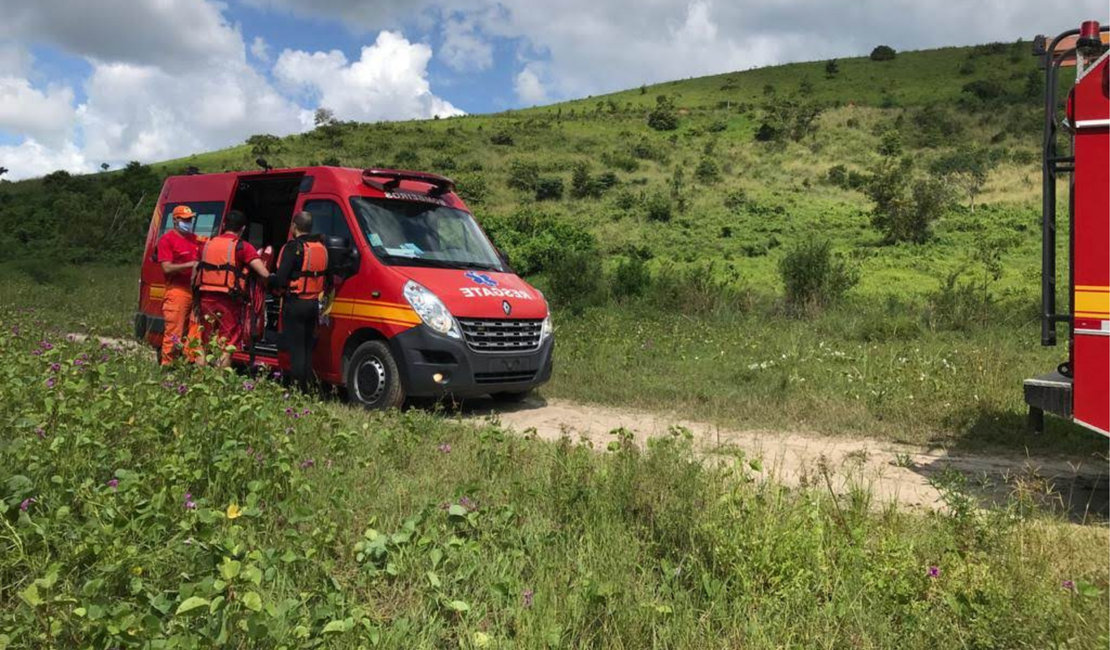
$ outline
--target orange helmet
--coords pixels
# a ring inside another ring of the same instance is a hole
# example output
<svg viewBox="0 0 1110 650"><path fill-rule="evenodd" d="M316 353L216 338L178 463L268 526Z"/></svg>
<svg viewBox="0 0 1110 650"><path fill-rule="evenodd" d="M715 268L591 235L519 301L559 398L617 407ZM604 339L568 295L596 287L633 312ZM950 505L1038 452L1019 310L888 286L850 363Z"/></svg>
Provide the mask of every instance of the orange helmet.
<svg viewBox="0 0 1110 650"><path fill-rule="evenodd" d="M195 213L188 205L179 205L174 208L172 212L172 217L175 219L191 219L195 217Z"/></svg>

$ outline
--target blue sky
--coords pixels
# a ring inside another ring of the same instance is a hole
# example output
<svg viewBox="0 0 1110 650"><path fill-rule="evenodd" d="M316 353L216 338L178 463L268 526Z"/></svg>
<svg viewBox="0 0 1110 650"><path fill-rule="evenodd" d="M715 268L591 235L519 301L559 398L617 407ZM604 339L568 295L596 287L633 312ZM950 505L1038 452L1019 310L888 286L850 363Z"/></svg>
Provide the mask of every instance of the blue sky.
<svg viewBox="0 0 1110 650"><path fill-rule="evenodd" d="M0 0L0 165L11 169L8 179L39 175L60 168L88 172L104 161L114 166L133 160L150 162L236 144L257 132L285 135L312 128L311 112L322 105L347 120L378 121L489 112L551 102L658 82L793 61L862 55L879 43L911 49L1015 39L1069 28L1088 18L1107 20L1105 0L1077 0L1062 6L1037 0L840 0L562 0L556 3L525 0L28 0Z"/></svg>

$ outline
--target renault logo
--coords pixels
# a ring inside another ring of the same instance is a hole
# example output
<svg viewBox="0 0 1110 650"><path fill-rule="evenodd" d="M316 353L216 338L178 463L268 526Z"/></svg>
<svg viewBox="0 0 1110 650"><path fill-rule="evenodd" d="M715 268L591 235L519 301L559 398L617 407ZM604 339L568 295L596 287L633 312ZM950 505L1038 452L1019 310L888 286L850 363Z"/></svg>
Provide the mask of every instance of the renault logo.
<svg viewBox="0 0 1110 650"><path fill-rule="evenodd" d="M512 307L508 301L503 301L502 306L504 314L507 316L511 315Z"/></svg>

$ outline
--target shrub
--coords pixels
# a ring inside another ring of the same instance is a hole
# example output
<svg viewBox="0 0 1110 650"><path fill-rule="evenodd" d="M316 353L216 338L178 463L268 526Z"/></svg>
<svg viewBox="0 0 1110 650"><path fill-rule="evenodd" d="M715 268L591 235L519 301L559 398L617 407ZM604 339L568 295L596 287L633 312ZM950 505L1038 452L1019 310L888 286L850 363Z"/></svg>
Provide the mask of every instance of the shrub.
<svg viewBox="0 0 1110 650"><path fill-rule="evenodd" d="M827 61L826 60L824 71L825 69L825 77L828 79L832 79L836 77L839 73L839 65L837 59L832 59Z"/></svg>
<svg viewBox="0 0 1110 650"><path fill-rule="evenodd" d="M984 325L997 317L996 301L986 284L965 278L966 268L961 268L949 274L942 282L939 288L927 296L926 323L932 330L967 330Z"/></svg>
<svg viewBox="0 0 1110 650"><path fill-rule="evenodd" d="M700 182L704 184L713 184L721 181L721 174L718 166L712 158L707 157L703 157L695 169L695 178Z"/></svg>
<svg viewBox="0 0 1110 650"><path fill-rule="evenodd" d="M626 211L632 209L638 201L636 193L629 189L623 189L616 193L613 203L618 209Z"/></svg>
<svg viewBox="0 0 1110 650"><path fill-rule="evenodd" d="M932 224L948 209L951 200L949 187L943 180L933 177L913 180L911 166L908 160L886 162L875 171L865 189L866 194L876 203L871 216L872 225L881 232L888 243L905 242L923 244L929 237Z"/></svg>
<svg viewBox="0 0 1110 650"><path fill-rule="evenodd" d="M788 139L795 141L799 141L813 130L813 124L824 110L822 106L815 102L795 97L787 97L766 102L763 107L764 117L755 137L760 141L774 141Z"/></svg>
<svg viewBox="0 0 1110 650"><path fill-rule="evenodd" d="M537 179L535 191L535 197L537 201L552 200L558 200L562 198L564 189L563 179L556 176L542 176Z"/></svg>
<svg viewBox="0 0 1110 650"><path fill-rule="evenodd" d="M250 136L246 141L246 144L251 146L251 155L256 157L268 155L281 151L281 140L276 136L268 134L258 134Z"/></svg>
<svg viewBox="0 0 1110 650"><path fill-rule="evenodd" d="M718 119L711 123L706 129L710 132L717 133L726 131L728 127L728 122L722 119Z"/></svg>
<svg viewBox="0 0 1110 650"><path fill-rule="evenodd" d="M656 99L656 107L648 114L647 123L650 128L659 131L668 131L677 129L678 125L678 118L673 101L665 95L659 95Z"/></svg>
<svg viewBox="0 0 1110 650"><path fill-rule="evenodd" d="M659 267L650 287L649 300L661 311L692 315L706 314L727 309L742 310L748 306L747 296L738 287L739 276L733 264L720 265L714 262L679 267L669 262Z"/></svg>
<svg viewBox="0 0 1110 650"><path fill-rule="evenodd" d="M556 258L570 251L586 251L596 256L597 242L593 235L584 229L569 222L557 219L550 215L531 209L525 209L508 216L490 215L485 218L483 224L493 241L508 254L517 272L526 275L545 272Z"/></svg>
<svg viewBox="0 0 1110 650"><path fill-rule="evenodd" d="M642 296L651 284L651 278L647 263L651 256L646 252L635 252L628 257L620 259L615 268L610 283L610 287L613 295L618 298Z"/></svg>
<svg viewBox="0 0 1110 650"><path fill-rule="evenodd" d="M889 129L882 134L878 149L878 153L883 156L890 157L900 156L903 151L902 137L900 131L893 129Z"/></svg>
<svg viewBox="0 0 1110 650"><path fill-rule="evenodd" d="M602 274L600 254L595 250L583 250L573 249L564 251L550 259L544 274L547 288L547 296L557 305L574 309L578 309L593 303L599 298Z"/></svg>
<svg viewBox="0 0 1110 650"><path fill-rule="evenodd" d="M946 145L957 139L963 133L963 126L955 116L945 107L938 104L931 104L914 113L911 120L915 128L910 131L915 145L925 147L934 147Z"/></svg>
<svg viewBox="0 0 1110 650"><path fill-rule="evenodd" d="M518 159L510 162L507 184L509 188L521 190L527 192L534 192L539 178L539 168L537 163Z"/></svg>
<svg viewBox="0 0 1110 650"><path fill-rule="evenodd" d="M896 56L896 51L892 47L885 45L879 45L872 50L869 57L872 61L884 61L893 60Z"/></svg>
<svg viewBox="0 0 1110 650"><path fill-rule="evenodd" d="M481 173L473 172L459 174L455 176L456 186L456 191L461 198L469 205L481 205L488 199L489 193L489 189L485 177Z"/></svg>
<svg viewBox="0 0 1110 650"><path fill-rule="evenodd" d="M723 201L723 206L732 211L738 211L745 207L748 201L746 193L743 189L736 189L728 192Z"/></svg>
<svg viewBox="0 0 1110 650"><path fill-rule="evenodd" d="M588 163L584 161L578 161L572 166L571 189L571 195L575 198L583 198L596 197L600 195L600 188L590 173L590 167Z"/></svg>
<svg viewBox="0 0 1110 650"><path fill-rule="evenodd" d="M491 144L503 146L514 146L514 139L512 134L506 131L500 131L490 136L489 140Z"/></svg>
<svg viewBox="0 0 1110 650"><path fill-rule="evenodd" d="M826 178L829 183L837 187L843 188L847 188L848 184L848 171L845 165L839 164L830 168L826 174Z"/></svg>
<svg viewBox="0 0 1110 650"><path fill-rule="evenodd" d="M673 208L671 198L664 192L657 191L649 195L644 202L645 212L646 216L649 221L662 222L669 222L672 217Z"/></svg>
<svg viewBox="0 0 1110 650"><path fill-rule="evenodd" d="M970 95L981 102L986 103L1002 98L1006 95L1006 88L1000 80L992 78L986 79L978 79L968 83L963 86L961 91Z"/></svg>
<svg viewBox="0 0 1110 650"><path fill-rule="evenodd" d="M637 171L640 165L634 153L629 153L618 151L604 152L601 157L602 162L606 165L629 173Z"/></svg>
<svg viewBox="0 0 1110 650"><path fill-rule="evenodd" d="M779 273L785 288L785 299L789 308L797 313L810 312L839 302L858 281L858 272L848 266L847 262L833 253L830 242L810 237L799 242L785 253L779 264Z"/></svg>

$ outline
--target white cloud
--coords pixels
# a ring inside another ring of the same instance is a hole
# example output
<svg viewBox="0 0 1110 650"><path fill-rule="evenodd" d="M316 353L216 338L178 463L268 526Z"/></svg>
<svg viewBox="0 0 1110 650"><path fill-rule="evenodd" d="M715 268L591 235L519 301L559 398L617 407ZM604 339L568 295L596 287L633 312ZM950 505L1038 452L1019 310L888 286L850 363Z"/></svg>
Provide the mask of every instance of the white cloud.
<svg viewBox="0 0 1110 650"><path fill-rule="evenodd" d="M94 165L89 162L81 151L71 141L56 147L47 147L32 139L27 139L17 145L0 146L0 165L10 170L3 178L12 181L41 176L62 169L72 172L94 172Z"/></svg>
<svg viewBox="0 0 1110 650"><path fill-rule="evenodd" d="M105 61L151 64L170 70L194 69L205 62L241 58L245 56L241 34L225 20L222 12L223 4L204 0L41 0L30 2L23 0L0 0L0 38L29 42L47 42L79 56Z"/></svg>
<svg viewBox="0 0 1110 650"><path fill-rule="evenodd" d="M440 58L451 68L460 72L481 71L490 68L493 63L493 46L478 34L472 22L455 19L446 19L442 26L443 43L439 53Z"/></svg>
<svg viewBox="0 0 1110 650"><path fill-rule="evenodd" d="M0 42L0 76L5 76L22 77L26 76L31 67L33 61L33 57L25 48L13 43L6 43Z"/></svg>
<svg viewBox="0 0 1110 650"><path fill-rule="evenodd" d="M251 54L259 61L265 63L269 63L270 61L269 46L265 39L260 36L256 36L251 43L250 50Z"/></svg>
<svg viewBox="0 0 1110 650"><path fill-rule="evenodd" d="M529 64L517 74L514 80L514 90L518 98L523 105L536 105L546 103L549 99L546 89L537 72L535 64Z"/></svg>
<svg viewBox="0 0 1110 650"><path fill-rule="evenodd" d="M371 121L455 116L463 113L448 102L432 94L427 77L427 66L432 54L431 48L421 43L411 43L399 33L382 31L373 45L362 48L359 60L351 62L339 51L309 53L302 51L283 50L272 71L279 81L316 99L317 105L331 109L339 119Z"/></svg>
<svg viewBox="0 0 1110 650"><path fill-rule="evenodd" d="M239 143L248 135L255 133L287 134L300 130L299 108L273 90L262 76L243 63L231 62L221 66L211 66L186 73L172 74L160 68L123 63L97 64L87 85L88 100L81 108L79 119L83 127L87 155L96 160L121 161L133 159L145 161L160 160Z"/></svg>
<svg viewBox="0 0 1110 650"><path fill-rule="evenodd" d="M49 86L44 90L35 89L26 78L0 76L0 129L27 135L48 144L60 144L70 133L74 125L75 110L73 105L74 95L72 89L62 86Z"/></svg>
<svg viewBox="0 0 1110 650"><path fill-rule="evenodd" d="M544 60L549 65L543 80L549 98L570 98L668 80L786 62L864 55L881 42L902 50L1032 38L1036 33L1055 32L1077 26L1083 20L1106 15L1106 0L1073 0L1065 7L1042 0L1021 0L954 3L940 0L854 0L850 3L813 0L568 0L540 3L530 0L340 0L246 0L253 4L281 8L303 15L336 18L355 29L386 27L436 11L470 24L486 36L521 40L529 50L528 60Z"/></svg>

